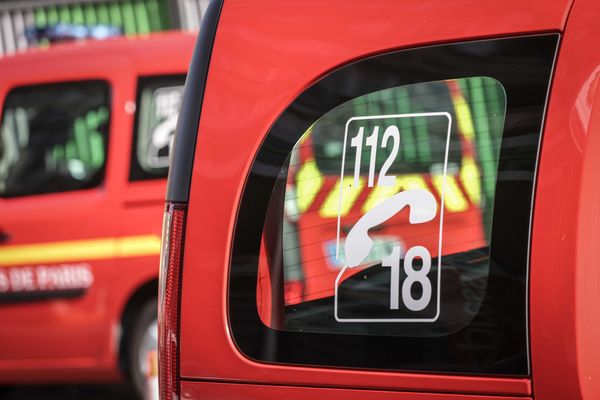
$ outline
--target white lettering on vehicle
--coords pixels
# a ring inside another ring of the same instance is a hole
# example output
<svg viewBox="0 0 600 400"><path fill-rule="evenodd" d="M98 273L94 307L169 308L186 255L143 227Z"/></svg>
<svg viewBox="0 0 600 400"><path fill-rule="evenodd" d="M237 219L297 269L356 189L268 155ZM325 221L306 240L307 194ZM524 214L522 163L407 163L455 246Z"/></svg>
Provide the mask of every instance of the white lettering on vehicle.
<svg viewBox="0 0 600 400"><path fill-rule="evenodd" d="M91 266L86 263L81 263L77 264L41 265L35 266L13 267L4 268L0 269L0 293L40 292L49 291L58 291L84 289L91 287L94 281L94 278Z"/></svg>

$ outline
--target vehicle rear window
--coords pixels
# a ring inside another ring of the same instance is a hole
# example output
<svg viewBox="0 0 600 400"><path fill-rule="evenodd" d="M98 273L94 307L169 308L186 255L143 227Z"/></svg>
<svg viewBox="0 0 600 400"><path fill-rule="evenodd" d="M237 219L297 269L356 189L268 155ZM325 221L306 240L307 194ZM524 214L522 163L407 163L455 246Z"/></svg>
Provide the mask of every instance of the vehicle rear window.
<svg viewBox="0 0 600 400"><path fill-rule="evenodd" d="M88 81L21 87L12 90L5 99L0 130L0 197L10 197L68 191L96 187L102 180L105 168L109 121L109 88L107 83L99 81Z"/></svg>
<svg viewBox="0 0 600 400"><path fill-rule="evenodd" d="M174 76L163 76L145 77L139 80L138 89L137 112L134 133L134 139L130 171L130 180L138 180L164 178L168 175L169 157L182 98L185 79L184 74Z"/></svg>
<svg viewBox="0 0 600 400"><path fill-rule="evenodd" d="M360 96L338 106L316 121L294 146L280 176L285 189L282 197L275 191L267 211L266 220L281 218L283 305L277 316L272 314L273 304L282 300L271 298L269 262L258 264L257 301L261 321L272 328L308 332L380 334L403 336L433 336L446 335L463 328L477 313L485 296L489 274L491 225L499 154L506 104L505 91L499 81L486 77L470 77L390 88ZM264 246L259 259L273 259L272 248Z"/></svg>
<svg viewBox="0 0 600 400"><path fill-rule="evenodd" d="M229 321L235 343L246 356L259 361L291 364L415 371L528 375L527 296L528 247L534 176L543 115L558 34L526 37L477 41L399 51L361 59L327 74L299 95L276 120L257 153L244 188L235 227L229 285Z"/></svg>

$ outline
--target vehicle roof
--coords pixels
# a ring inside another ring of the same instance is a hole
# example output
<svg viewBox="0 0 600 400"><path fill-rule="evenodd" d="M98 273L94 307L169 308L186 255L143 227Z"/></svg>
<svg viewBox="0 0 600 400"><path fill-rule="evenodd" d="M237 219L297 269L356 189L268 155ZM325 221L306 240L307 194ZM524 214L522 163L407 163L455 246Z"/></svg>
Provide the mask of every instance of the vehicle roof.
<svg viewBox="0 0 600 400"><path fill-rule="evenodd" d="M99 40L90 39L67 41L69 42L56 43L46 47L37 47L28 49L26 52L8 55L0 59L0 65L36 61L75 55L83 57L98 54L112 53L116 51L128 51L135 57L143 58L147 53L177 45L191 46L194 42L196 37L196 32L167 31L145 35L131 36L122 36Z"/></svg>
<svg viewBox="0 0 600 400"><path fill-rule="evenodd" d="M4 84L8 81L43 81L45 76L55 75L62 71L62 75L67 73L63 70L84 69L96 69L103 65L108 69L113 68L116 59L126 62L127 68L132 69L139 74L150 74L160 72L162 68L167 71L180 72L186 72L196 38L196 33L188 32L178 32L172 31L141 36L117 37L104 40L85 40L54 44L50 46L31 49L26 52L8 56L0 59L0 74L3 78ZM45 68L39 68L42 62Z"/></svg>

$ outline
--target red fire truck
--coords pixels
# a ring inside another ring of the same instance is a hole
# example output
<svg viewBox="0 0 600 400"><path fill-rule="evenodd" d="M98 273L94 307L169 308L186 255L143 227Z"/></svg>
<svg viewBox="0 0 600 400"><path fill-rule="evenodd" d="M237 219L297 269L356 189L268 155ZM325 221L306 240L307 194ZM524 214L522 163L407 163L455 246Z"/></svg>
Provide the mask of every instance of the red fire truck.
<svg viewBox="0 0 600 400"><path fill-rule="evenodd" d="M117 38L100 41L58 44L0 60L0 102L2 113L0 127L0 361L0 384L116 381L127 375L140 392L144 384L147 354L156 348L156 303L161 217L169 155L186 73L194 42L194 35L168 33L140 38Z"/></svg>

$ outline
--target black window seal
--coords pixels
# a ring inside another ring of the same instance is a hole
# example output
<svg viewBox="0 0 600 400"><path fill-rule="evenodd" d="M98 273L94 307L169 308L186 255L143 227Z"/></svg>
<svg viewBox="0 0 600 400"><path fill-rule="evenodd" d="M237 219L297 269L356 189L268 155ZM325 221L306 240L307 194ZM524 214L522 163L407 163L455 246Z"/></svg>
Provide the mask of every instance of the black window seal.
<svg viewBox="0 0 600 400"><path fill-rule="evenodd" d="M213 45L222 6L224 0L212 0L209 5L203 18L200 30L186 79L181 109L178 120L171 157L171 165L169 169L166 198L167 202L188 203L198 129Z"/></svg>

